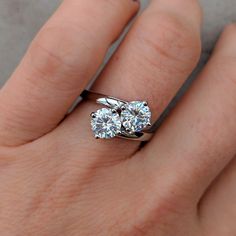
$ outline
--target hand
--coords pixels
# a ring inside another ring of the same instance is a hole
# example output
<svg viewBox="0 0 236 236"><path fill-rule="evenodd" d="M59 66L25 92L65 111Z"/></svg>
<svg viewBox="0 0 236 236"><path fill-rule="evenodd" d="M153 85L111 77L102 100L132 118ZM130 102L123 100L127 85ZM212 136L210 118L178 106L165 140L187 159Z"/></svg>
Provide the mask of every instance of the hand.
<svg viewBox="0 0 236 236"><path fill-rule="evenodd" d="M220 40L209 63L179 104L148 144L140 149L140 143L121 139L103 140L95 140L91 131L89 114L98 107L90 101L84 101L70 116L60 123L69 108L78 95L82 92L102 62L107 50L139 8L139 2L132 0L101 0L97 1L77 0L65 0L56 13L43 28L33 42L21 63L0 93L0 210L0 227L2 236L114 236L119 235L136 236L140 235L161 236L232 236L236 234L235 218L236 214L235 200L236 196L236 163L234 159L236 152L236 45L236 25L228 26ZM196 0L153 0L148 8L138 18L119 49L93 87L94 91L103 93L130 101L137 99L147 100L154 114L153 120L157 119L196 65L200 54L200 38L201 10Z"/></svg>

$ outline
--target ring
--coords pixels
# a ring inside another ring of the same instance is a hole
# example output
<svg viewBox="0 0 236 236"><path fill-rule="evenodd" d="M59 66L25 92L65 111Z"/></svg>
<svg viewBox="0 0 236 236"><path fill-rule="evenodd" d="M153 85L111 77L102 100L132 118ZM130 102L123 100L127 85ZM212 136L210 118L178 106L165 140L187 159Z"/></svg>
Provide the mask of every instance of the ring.
<svg viewBox="0 0 236 236"><path fill-rule="evenodd" d="M98 104L105 106L107 108L102 108L96 111L91 113L91 127L93 132L96 139L110 139L116 137L132 140L141 141L147 141L151 139L153 135L153 132L151 132L151 118L152 114L147 102L145 101L136 101L128 102L120 99L86 90L81 94L82 98L94 101Z"/></svg>

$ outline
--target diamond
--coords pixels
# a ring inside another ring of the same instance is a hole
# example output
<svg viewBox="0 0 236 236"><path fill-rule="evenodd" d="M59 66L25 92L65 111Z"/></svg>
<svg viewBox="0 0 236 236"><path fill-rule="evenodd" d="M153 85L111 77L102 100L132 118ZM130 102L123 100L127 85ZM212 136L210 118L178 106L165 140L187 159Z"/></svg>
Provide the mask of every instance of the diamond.
<svg viewBox="0 0 236 236"><path fill-rule="evenodd" d="M147 104L147 102L133 101L135 102L131 102L124 106L121 112L121 118L122 124L126 131L129 132L139 132L143 130L145 128L150 125L151 121L151 113L150 109Z"/></svg>
<svg viewBox="0 0 236 236"><path fill-rule="evenodd" d="M105 108L98 110L94 113L92 113L92 117L91 122L92 129L96 138L109 139L114 137L120 133L121 127L121 122L119 114L114 110L106 108Z"/></svg>

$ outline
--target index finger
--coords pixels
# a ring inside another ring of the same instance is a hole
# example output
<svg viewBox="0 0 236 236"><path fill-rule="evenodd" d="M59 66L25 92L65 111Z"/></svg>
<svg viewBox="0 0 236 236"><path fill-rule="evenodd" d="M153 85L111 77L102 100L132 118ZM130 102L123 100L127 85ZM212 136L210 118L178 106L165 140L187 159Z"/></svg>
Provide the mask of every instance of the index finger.
<svg viewBox="0 0 236 236"><path fill-rule="evenodd" d="M65 0L55 14L43 28L33 42L22 62L3 89L0 94L0 145L19 145L35 139L39 137L53 129L63 117L73 102L85 87L98 68L104 57L108 48L120 33L131 17L135 14L138 9L138 5L137 1L131 0L112 0L108 1L104 0L95 1L79 0Z"/></svg>

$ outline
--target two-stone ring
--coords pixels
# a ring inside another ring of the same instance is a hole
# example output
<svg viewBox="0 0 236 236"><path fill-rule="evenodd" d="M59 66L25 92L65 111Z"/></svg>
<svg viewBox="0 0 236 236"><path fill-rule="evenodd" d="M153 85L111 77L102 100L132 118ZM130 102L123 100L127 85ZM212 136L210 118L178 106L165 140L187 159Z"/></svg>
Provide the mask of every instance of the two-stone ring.
<svg viewBox="0 0 236 236"><path fill-rule="evenodd" d="M153 134L150 130L151 124L151 111L146 101L135 101L129 102L116 98L92 92L87 90L82 93L82 98L92 100L101 105L105 106L107 108L102 108L96 111L91 113L91 127L94 134L95 138L100 139L109 139L117 137L133 140L142 141L146 141L150 140Z"/></svg>

